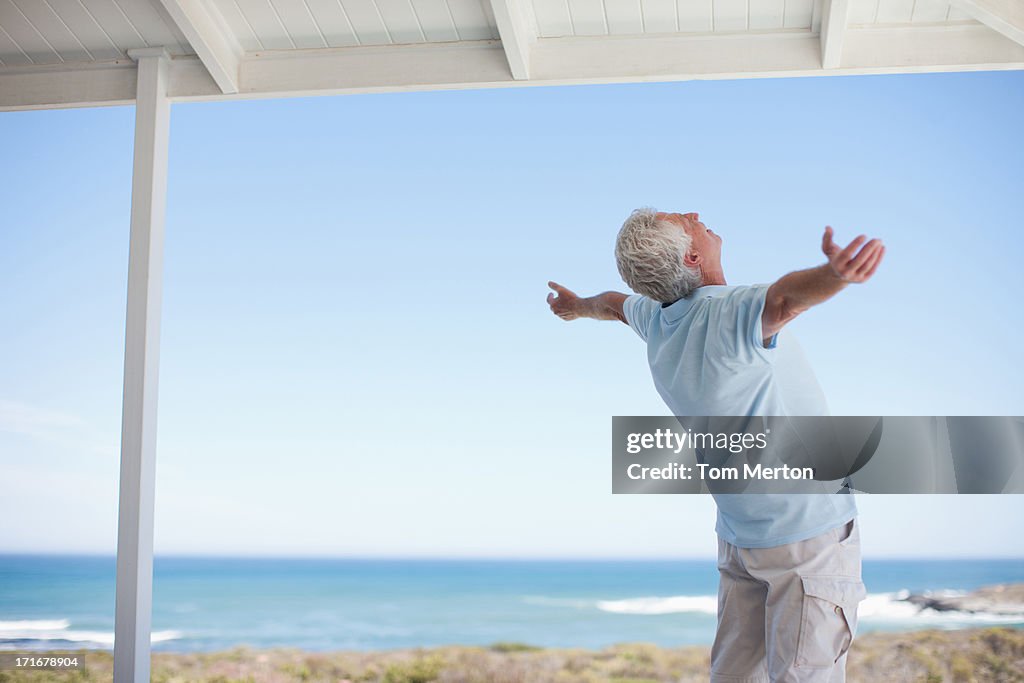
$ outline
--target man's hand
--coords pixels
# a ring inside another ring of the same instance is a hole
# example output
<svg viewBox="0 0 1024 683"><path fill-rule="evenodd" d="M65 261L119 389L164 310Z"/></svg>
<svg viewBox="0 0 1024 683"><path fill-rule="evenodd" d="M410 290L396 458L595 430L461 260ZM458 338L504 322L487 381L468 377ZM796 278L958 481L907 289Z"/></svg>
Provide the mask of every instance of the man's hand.
<svg viewBox="0 0 1024 683"><path fill-rule="evenodd" d="M872 239L855 255L856 250L866 241L866 235L860 235L850 243L847 247L843 248L833 242L833 230L830 226L826 226L822 242L822 250L828 259L829 264L835 276L846 282L855 283L862 283L870 279L881 262L885 252L885 247L879 239Z"/></svg>
<svg viewBox="0 0 1024 683"><path fill-rule="evenodd" d="M763 341L767 347L772 337L776 334L790 321L808 309L829 299L851 283L863 283L872 277L884 257L885 247L879 239L872 239L865 244L866 236L860 235L843 249L833 242L833 229L827 226L822 241L822 250L829 262L819 267L791 273L781 278L769 287L762 316Z"/></svg>
<svg viewBox="0 0 1024 683"><path fill-rule="evenodd" d="M556 293L549 293L547 296L547 301L553 313L564 320L573 320L581 316L579 311L581 299L575 293L553 281L549 281L548 286Z"/></svg>
<svg viewBox="0 0 1024 683"><path fill-rule="evenodd" d="M573 292L553 281L549 281L548 285L555 293L547 294L547 301L553 313L562 319L568 321L583 317L601 320L619 320L623 323L627 322L623 310L623 304L628 296L617 292L607 292L591 297L583 298L579 297Z"/></svg>

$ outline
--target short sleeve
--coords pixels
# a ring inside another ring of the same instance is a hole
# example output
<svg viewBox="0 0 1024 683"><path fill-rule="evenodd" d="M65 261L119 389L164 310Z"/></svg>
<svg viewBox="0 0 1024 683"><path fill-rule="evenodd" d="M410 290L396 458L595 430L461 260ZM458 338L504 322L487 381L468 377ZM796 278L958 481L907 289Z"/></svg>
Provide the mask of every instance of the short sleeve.
<svg viewBox="0 0 1024 683"><path fill-rule="evenodd" d="M764 343L764 334L761 321L765 308L765 299L768 293L768 285L754 285L749 287L737 287L726 296L715 300L718 308L718 328L724 344L734 352L749 358L759 357L772 362L775 356L774 349L778 335L773 336L766 347Z"/></svg>
<svg viewBox="0 0 1024 683"><path fill-rule="evenodd" d="M769 341L769 345L765 347L762 321L767 292L770 285L764 284L737 288L729 298L737 316L738 328L741 335L741 343L751 349L760 356L770 360L774 357L772 350L776 348L778 334L773 335Z"/></svg>
<svg viewBox="0 0 1024 683"><path fill-rule="evenodd" d="M656 313L660 309L661 304L647 297L639 295L631 295L624 301L623 308L627 323L645 342L648 338L649 330Z"/></svg>

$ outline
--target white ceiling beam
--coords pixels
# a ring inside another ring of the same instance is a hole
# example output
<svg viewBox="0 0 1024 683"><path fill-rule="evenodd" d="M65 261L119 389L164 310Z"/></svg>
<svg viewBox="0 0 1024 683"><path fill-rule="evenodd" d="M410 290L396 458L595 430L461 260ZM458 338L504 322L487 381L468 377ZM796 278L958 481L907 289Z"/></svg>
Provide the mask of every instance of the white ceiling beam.
<svg viewBox="0 0 1024 683"><path fill-rule="evenodd" d="M755 77L759 75L778 75L811 73L820 69L818 38L807 32L735 33L688 35L654 34L649 35L582 37L539 39L533 51L532 80L551 82L597 83Z"/></svg>
<svg viewBox="0 0 1024 683"><path fill-rule="evenodd" d="M952 4L967 13L975 19L1019 44L1024 45L1024 1L1020 0L953 0Z"/></svg>
<svg viewBox="0 0 1024 683"><path fill-rule="evenodd" d="M330 93L380 92L457 89L515 84L499 41L487 40L444 43L354 47L301 50L285 50L249 53L241 67L241 95L260 96L300 96Z"/></svg>
<svg viewBox="0 0 1024 683"><path fill-rule="evenodd" d="M722 79L850 74L915 73L984 70L1024 69L1024 47L977 24L884 28L848 28L844 36L841 67L822 70L819 37L805 32L793 32L682 36L661 36L540 39L534 50L531 84L596 83Z"/></svg>
<svg viewBox="0 0 1024 683"><path fill-rule="evenodd" d="M175 102L361 93L483 88L534 85L555 85L830 75L1024 69L1024 47L978 23L915 27L849 28L844 37L840 68L822 69L819 37L806 31L754 34L593 37L538 39L532 51L530 81L512 79L502 47L495 41L277 51L249 53L241 62L239 93L223 94L196 56L171 59L169 95ZM0 110L129 104L135 99L135 67L128 59L87 67L0 67Z"/></svg>
<svg viewBox="0 0 1024 683"><path fill-rule="evenodd" d="M841 62L843 41L848 25L850 0L822 0L823 4L820 30L821 60L823 69L831 69L838 68Z"/></svg>
<svg viewBox="0 0 1024 683"><path fill-rule="evenodd" d="M244 52L237 39L219 12L210 0L160 0L161 4L187 39L193 49L223 93L230 94L239 92L239 75L240 65Z"/></svg>
<svg viewBox="0 0 1024 683"><path fill-rule="evenodd" d="M832 72L861 74L878 73L910 73L988 70L1024 70L1024 46L1000 35L980 24L923 27L919 30L910 30L891 27L848 31L844 43L842 67Z"/></svg>
<svg viewBox="0 0 1024 683"><path fill-rule="evenodd" d="M30 109L131 105L135 103L137 82L137 71L135 62L129 58L81 65L61 65L10 67L0 69L0 112ZM172 57L169 67L169 92L180 101L219 97L225 96L196 56Z"/></svg>
<svg viewBox="0 0 1024 683"><path fill-rule="evenodd" d="M510 70L515 80L526 80L530 78L531 49L538 37L538 30L531 0L489 0Z"/></svg>

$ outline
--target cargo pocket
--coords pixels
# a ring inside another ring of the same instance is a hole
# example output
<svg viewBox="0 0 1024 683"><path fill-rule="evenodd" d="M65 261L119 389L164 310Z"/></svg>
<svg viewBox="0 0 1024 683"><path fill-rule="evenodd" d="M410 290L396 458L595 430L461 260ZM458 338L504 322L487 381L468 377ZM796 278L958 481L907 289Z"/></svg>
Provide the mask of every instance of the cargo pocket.
<svg viewBox="0 0 1024 683"><path fill-rule="evenodd" d="M804 594L795 666L805 668L830 668L848 651L856 631L858 604L866 595L864 584L856 578L837 576L801 576Z"/></svg>
<svg viewBox="0 0 1024 683"><path fill-rule="evenodd" d="M859 545L860 541L860 533L856 518L854 518L845 525L839 528L838 539L839 545L843 547L855 545Z"/></svg>

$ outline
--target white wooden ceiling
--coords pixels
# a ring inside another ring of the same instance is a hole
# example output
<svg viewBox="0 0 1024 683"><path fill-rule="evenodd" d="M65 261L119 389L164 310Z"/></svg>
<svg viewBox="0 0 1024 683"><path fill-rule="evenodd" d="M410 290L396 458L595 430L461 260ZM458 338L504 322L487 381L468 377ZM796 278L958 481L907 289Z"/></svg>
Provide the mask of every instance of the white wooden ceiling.
<svg viewBox="0 0 1024 683"><path fill-rule="evenodd" d="M216 6L245 50L304 49L366 45L379 45L497 39L498 34L486 0L213 0Z"/></svg>
<svg viewBox="0 0 1024 683"><path fill-rule="evenodd" d="M811 28L814 0L635 0L624 2L616 0L568 0L556 1L536 0L533 4L541 37L552 37L596 35L623 35L653 33L704 33L775 29L807 29Z"/></svg>
<svg viewBox="0 0 1024 683"><path fill-rule="evenodd" d="M822 0L532 0L541 37L667 33L704 33L792 29L817 29L820 22ZM945 23L951 21L972 21L968 15L954 8L945 0L851 0L850 23L859 25L929 23Z"/></svg>
<svg viewBox="0 0 1024 683"><path fill-rule="evenodd" d="M971 17L944 0L851 0L849 19L850 25L866 25L928 23L939 23L971 21Z"/></svg>
<svg viewBox="0 0 1024 683"><path fill-rule="evenodd" d="M848 73L887 73L1024 68L1024 0L0 0L0 110L53 106L76 106L132 102L134 95L134 64L128 53L137 48L165 48L172 56L171 96L178 100L255 96L272 97L328 93L545 84L794 76Z"/></svg>
<svg viewBox="0 0 1024 683"><path fill-rule="evenodd" d="M245 52L497 39L499 34L489 0L211 0ZM128 49L152 46L168 46L173 55L192 53L189 43L158 1L150 0L0 0L0 66L100 61L124 57ZM728 32L818 28L821 0L525 0L531 3L539 37ZM873 25L972 21L970 17L944 0L850 0L850 25Z"/></svg>
<svg viewBox="0 0 1024 683"><path fill-rule="evenodd" d="M74 63L109 60L124 57L128 49L155 46L166 46L172 54L185 54L193 52L183 34L167 16L160 5L149 0L0 0L0 65L11 66L34 64Z"/></svg>

